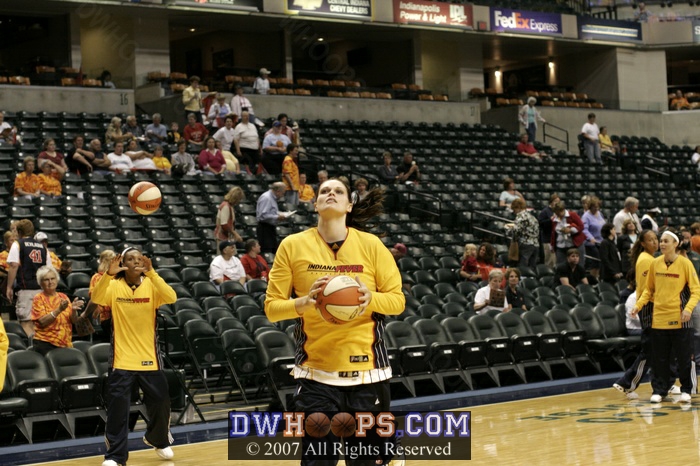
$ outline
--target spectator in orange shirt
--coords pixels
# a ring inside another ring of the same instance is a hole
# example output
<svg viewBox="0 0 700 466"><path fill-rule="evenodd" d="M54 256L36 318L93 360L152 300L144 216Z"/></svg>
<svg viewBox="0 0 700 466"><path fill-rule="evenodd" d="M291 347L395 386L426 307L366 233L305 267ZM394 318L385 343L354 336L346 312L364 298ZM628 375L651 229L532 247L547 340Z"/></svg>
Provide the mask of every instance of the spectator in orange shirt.
<svg viewBox="0 0 700 466"><path fill-rule="evenodd" d="M683 95L682 91L678 90L676 92L676 97L672 101L670 106L672 110L686 110L691 108L691 107L687 99Z"/></svg>
<svg viewBox="0 0 700 466"><path fill-rule="evenodd" d="M306 173L299 173L299 202L312 202L316 196L313 187L310 185L306 184Z"/></svg>
<svg viewBox="0 0 700 466"><path fill-rule="evenodd" d="M287 146L287 155L284 159L282 167L282 173L283 181L286 186L285 200L290 206L295 207L299 204L299 193L300 179L298 163L298 154L299 150L297 145L292 143Z"/></svg>
<svg viewBox="0 0 700 466"><path fill-rule="evenodd" d="M0 252L0 281L4 280L7 276L8 271L9 267L7 263L7 259L9 252L9 250L13 242L17 240L17 235L15 231L9 230L4 233L3 238L3 244L6 248Z"/></svg>
<svg viewBox="0 0 700 466"><path fill-rule="evenodd" d="M24 171L18 174L15 179L14 188L14 196L23 196L32 199L40 196L40 179L38 175L34 174L36 163L34 157L29 156L24 158L23 164L24 168Z"/></svg>
<svg viewBox="0 0 700 466"><path fill-rule="evenodd" d="M55 348L72 347L72 326L76 323L78 316L77 311L81 310L85 303L78 297L71 303L66 295L56 291L59 279L57 270L50 266L43 266L37 270L37 279L42 291L35 296L32 303L31 318L35 325L35 332L33 338L33 349L43 355Z"/></svg>
<svg viewBox="0 0 700 466"><path fill-rule="evenodd" d="M700 222L696 222L690 225L690 231L692 235L691 238L691 250L697 253L700 254Z"/></svg>
<svg viewBox="0 0 700 466"><path fill-rule="evenodd" d="M52 166L48 163L44 163L41 167L42 173L38 175L40 182L39 188L41 194L52 197L60 197L62 194L61 182L52 175Z"/></svg>

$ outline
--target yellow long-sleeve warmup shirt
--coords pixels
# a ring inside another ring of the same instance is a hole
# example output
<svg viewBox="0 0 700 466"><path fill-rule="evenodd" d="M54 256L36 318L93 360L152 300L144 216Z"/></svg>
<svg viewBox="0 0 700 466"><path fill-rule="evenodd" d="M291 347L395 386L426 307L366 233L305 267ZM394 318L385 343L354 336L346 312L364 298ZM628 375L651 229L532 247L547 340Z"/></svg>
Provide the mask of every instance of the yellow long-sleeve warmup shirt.
<svg viewBox="0 0 700 466"><path fill-rule="evenodd" d="M654 305L652 325L653 329L677 329L690 327L692 321L681 323L681 315L684 310L692 313L695 306L700 299L700 282L692 262L683 256L678 256L671 265L666 264L664 256L659 256L652 261L650 266L645 289L635 307L639 309L652 300Z"/></svg>
<svg viewBox="0 0 700 466"><path fill-rule="evenodd" d="M133 371L146 371L159 370L162 366L159 356L156 334L156 309L162 305L174 303L177 298L175 291L153 270L149 270L145 275L140 285L133 291L123 278L117 279L105 273L92 290L92 301L101 306L110 306L112 311L114 342L112 368Z"/></svg>
<svg viewBox="0 0 700 466"><path fill-rule="evenodd" d="M349 228L347 238L340 248L334 251L323 239L316 228L289 236L281 242L270 274L264 310L271 321L299 318L292 297L307 296L313 283L323 276L347 275L355 279L357 275L372 293L372 299L364 314L343 325L337 325L326 322L317 310L306 311L301 318L301 332L297 331L297 347L296 364L302 368L327 372L350 378L362 371L370 371L390 367L384 340L384 315L399 315L405 308L405 298L401 290L401 276L390 252L375 235Z"/></svg>

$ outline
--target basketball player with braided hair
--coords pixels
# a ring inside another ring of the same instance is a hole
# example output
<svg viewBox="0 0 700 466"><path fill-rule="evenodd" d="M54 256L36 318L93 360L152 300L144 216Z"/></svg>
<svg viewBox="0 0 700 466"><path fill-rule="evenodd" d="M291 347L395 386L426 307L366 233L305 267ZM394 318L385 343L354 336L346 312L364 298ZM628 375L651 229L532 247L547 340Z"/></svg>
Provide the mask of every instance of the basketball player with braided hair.
<svg viewBox="0 0 700 466"><path fill-rule="evenodd" d="M648 371L650 365L648 360L652 353L650 336L654 302L649 300L644 307L640 308L639 317L642 330L641 337L641 348L635 361L619 379L613 384L613 388L625 393L628 399L637 399L638 395L635 391L641 381ZM630 250L630 264L635 265L636 300L639 300L645 291L650 267L654 259L654 255L658 250L658 237L652 230L643 230Z"/></svg>
<svg viewBox="0 0 700 466"><path fill-rule="evenodd" d="M374 188L362 199L353 204L349 185L337 179L330 179L320 185L315 207L319 215L318 226L289 236L281 242L269 275L265 311L271 322L298 318L295 329L296 357L293 374L298 383L293 405L296 411L319 412L389 411L390 405L390 380L392 376L384 336L386 315L399 315L404 310L405 298L401 290L401 276L390 252L376 236L365 231L368 227L367 222L382 211L383 191ZM359 284L361 313L358 317L342 325L327 323L315 307L317 296L324 284L337 275L352 275ZM303 454L301 465L336 465L339 458L315 459ZM386 464L390 458L348 460L348 466ZM310 441L306 435L302 446L304 453ZM325 440L338 441L330 432Z"/></svg>
<svg viewBox="0 0 700 466"><path fill-rule="evenodd" d="M173 452L169 445L173 442L169 429L170 417L170 402L168 386L159 352L156 334L156 311L161 305L174 303L177 298L175 291L155 272L150 259L134 248L128 246L123 252L112 259L108 269L96 284L92 292L92 300L96 305L111 307L113 324L109 375L107 380L109 396L105 437L107 452L102 466L113 466L126 465L128 457L128 422L133 384L137 384L144 393L144 402L148 415L147 429L143 439L146 444L153 447L161 459L172 459Z"/></svg>

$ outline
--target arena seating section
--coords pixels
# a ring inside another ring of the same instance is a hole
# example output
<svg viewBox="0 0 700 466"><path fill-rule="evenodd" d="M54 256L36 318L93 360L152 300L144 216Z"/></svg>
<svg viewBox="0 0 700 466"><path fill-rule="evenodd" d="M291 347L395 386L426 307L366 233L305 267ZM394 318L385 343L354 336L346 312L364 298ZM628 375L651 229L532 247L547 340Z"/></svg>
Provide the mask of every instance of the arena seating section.
<svg viewBox="0 0 700 466"><path fill-rule="evenodd" d="M657 138L616 137L624 152L622 162L592 168L582 156L539 146L553 156L542 162L518 157L514 148L519 137L498 127L481 124L298 120L307 157L301 166L327 169L332 176L367 177L374 185L382 151L389 150L398 160L404 151L411 150L422 170L420 185L387 187L387 211L378 218L374 229L388 247L399 241L408 245L409 256L398 261L408 298L404 314L387 320L387 340L396 377L393 382L397 398L617 370L633 355L638 341L624 334L624 310L617 305L617 292L627 284L582 286L575 290L552 286L553 271L544 266L522 269L522 287L529 311L507 316L475 315L472 304L477 285L460 281L457 273L464 243L495 238L500 255L508 249L494 234L504 231L498 200L503 178L512 176L531 207L538 211L552 192L557 192L575 209L582 194L594 193L603 200L603 210L610 219L629 195L659 204L673 225L692 223L700 201L693 190L695 181L688 148L664 146ZM262 311L266 282L253 280L246 288L228 281L220 293L208 282L207 267L216 250L212 236L216 208L231 185L241 185L247 197L237 208L237 228L244 238L255 237L255 201L275 178L265 175L188 176L177 179L161 173L108 176L67 174L63 200L41 199L35 202L11 197L11 185L25 155L37 155L42 139L55 137L60 151L67 149L75 134L101 138L111 115L20 113L5 116L21 129L22 146L0 146L0 207L5 231L12 219L29 218L50 237L50 246L63 259L73 260L73 273L59 286L70 295L86 296L90 276L96 269L96 258L103 249L137 245L153 258L156 270L177 290L178 302L159 309L159 335L175 365L185 370L187 383L195 390L227 390L237 403L256 403L272 394L283 402L289 393L288 367L292 364L294 320L271 324ZM61 379L49 361L32 361L40 371L49 394L37 408L32 398L30 408L17 397L29 396L26 386L31 386L27 370L11 369L0 405L0 417L15 423L19 416L55 416L72 436L76 416L60 417L76 410L61 395ZM163 207L150 217L139 216L129 209L126 193L134 182L149 179L158 184L163 193ZM80 375L88 378L98 396L81 409L101 410L101 367L94 345L79 343L79 349L86 352L89 365L82 361ZM281 238L316 223L312 206L299 209L291 222L277 227ZM29 343L19 325L7 323L14 352L23 352ZM138 121L145 125L150 120L144 115ZM14 436L1 442L23 441ZM65 355L82 360L75 352Z"/></svg>

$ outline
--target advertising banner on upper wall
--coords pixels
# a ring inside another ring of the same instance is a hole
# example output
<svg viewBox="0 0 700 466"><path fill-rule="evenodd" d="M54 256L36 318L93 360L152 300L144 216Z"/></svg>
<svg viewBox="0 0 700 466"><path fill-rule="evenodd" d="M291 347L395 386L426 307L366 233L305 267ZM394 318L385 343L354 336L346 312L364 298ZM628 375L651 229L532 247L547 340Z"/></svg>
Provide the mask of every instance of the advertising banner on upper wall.
<svg viewBox="0 0 700 466"><path fill-rule="evenodd" d="M545 35L562 35L562 19L560 14L537 12L514 10L491 7L491 31L498 32L506 32Z"/></svg>
<svg viewBox="0 0 700 466"><path fill-rule="evenodd" d="M636 42L642 40L642 31L641 24L636 22L603 19L578 16L579 38L583 40L602 40L620 42Z"/></svg>
<svg viewBox="0 0 700 466"><path fill-rule="evenodd" d="M694 20L693 23L693 39L695 43L700 43L700 20Z"/></svg>
<svg viewBox="0 0 700 466"><path fill-rule="evenodd" d="M368 20L372 20L372 4L373 0L287 0L287 11L290 13L296 13L306 15L314 15L332 17L341 17Z"/></svg>
<svg viewBox="0 0 700 466"><path fill-rule="evenodd" d="M405 24L416 24L457 27L471 29L473 29L473 4L454 4L439 2L420 0L393 0L394 14L394 22Z"/></svg>
<svg viewBox="0 0 700 466"><path fill-rule="evenodd" d="M187 6L193 8L222 9L237 10L262 11L262 6L263 0L173 0L170 4L180 6Z"/></svg>

